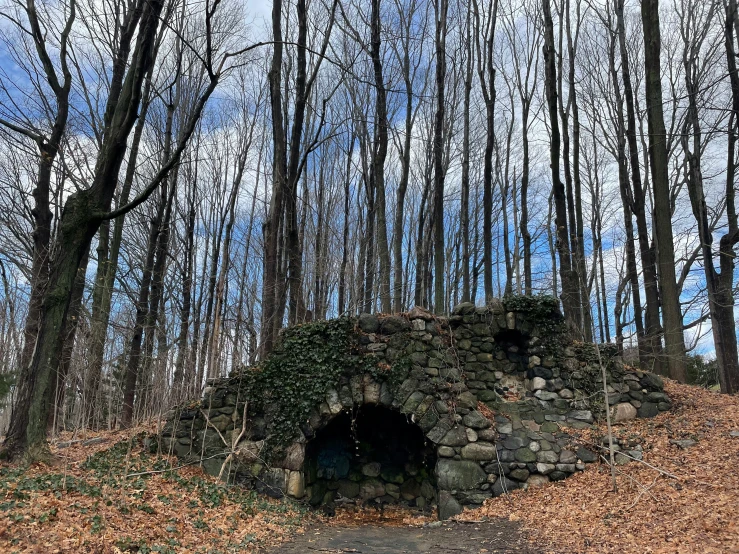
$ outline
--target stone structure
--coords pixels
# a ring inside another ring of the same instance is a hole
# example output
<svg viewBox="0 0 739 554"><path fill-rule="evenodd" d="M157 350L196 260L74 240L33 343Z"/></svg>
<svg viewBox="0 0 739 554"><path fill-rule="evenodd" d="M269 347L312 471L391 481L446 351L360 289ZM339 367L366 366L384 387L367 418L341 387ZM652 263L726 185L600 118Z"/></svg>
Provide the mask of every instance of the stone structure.
<svg viewBox="0 0 739 554"><path fill-rule="evenodd" d="M362 315L355 321L354 339L361 356L370 358L379 370L347 367L305 419L296 425L293 440L266 456L265 447L280 412L243 396L243 372L209 383L200 402L175 409L162 433L162 446L183 458L202 458L205 469L215 475L224 475L268 493L307 499L314 505L356 499L371 502L402 502L421 507L437 505L442 520L460 512L465 505L474 505L514 489L563 479L599 459L597 454L573 441L567 429L583 429L605 414L598 349L568 339L555 299L513 297L482 307L461 303L447 320L417 308L406 314L387 316ZM615 421L653 416L671 407L658 376L625 368L610 344L600 346L600 357L608 372L608 398ZM640 458L641 452L626 445L620 459Z"/></svg>

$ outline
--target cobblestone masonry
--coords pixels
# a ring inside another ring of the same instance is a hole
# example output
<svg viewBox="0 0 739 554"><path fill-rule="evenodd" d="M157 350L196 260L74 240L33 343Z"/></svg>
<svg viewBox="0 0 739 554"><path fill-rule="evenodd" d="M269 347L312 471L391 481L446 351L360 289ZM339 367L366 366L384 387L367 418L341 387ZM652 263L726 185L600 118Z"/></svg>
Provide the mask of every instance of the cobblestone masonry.
<svg viewBox="0 0 739 554"><path fill-rule="evenodd" d="M381 363L392 363L402 355L410 358L409 370L395 390L367 375L342 376L297 433L298 440L286 448L284 460L268 464L259 456L270 427L269 414L249 414L243 435L236 377L210 381L200 402L172 410L162 433L162 447L186 459L200 458L207 472L224 475L224 462L229 454L228 473L238 481L267 493L323 501L323 492L314 491L305 467L306 444L338 414L369 404L384 406L404 414L420 428L438 456L432 480L413 482L413 475L397 476L383 482L372 473L341 483L338 493L368 500L405 500L420 506L437 503L441 520L459 513L465 505L480 505L486 498L519 488L565 479L599 458L595 452L571 441L568 428L583 429L604 415L604 402L596 347L568 340L564 332L554 330L562 317L554 309L547 318L512 309L517 303L503 300L480 308L468 303L459 304L448 319L437 317L417 307L407 314L387 316L364 314L357 319L358 342ZM615 421L653 416L671 407L660 378L652 373L626 369L611 345L601 345L601 358L607 366L609 401ZM640 445L619 445L618 462L641 457Z"/></svg>

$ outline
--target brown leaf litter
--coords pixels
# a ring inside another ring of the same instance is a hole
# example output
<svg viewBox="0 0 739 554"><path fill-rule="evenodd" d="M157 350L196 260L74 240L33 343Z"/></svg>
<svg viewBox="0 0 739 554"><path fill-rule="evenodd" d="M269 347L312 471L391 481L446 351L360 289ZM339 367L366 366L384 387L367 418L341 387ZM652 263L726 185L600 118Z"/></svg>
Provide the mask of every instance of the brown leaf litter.
<svg viewBox="0 0 739 554"><path fill-rule="evenodd" d="M293 532L302 532L304 522L317 519L329 526L373 525L390 527L427 525L432 519L398 507L339 509L333 519L316 514L308 516L298 503L273 501L244 492L234 496L196 466L126 478L128 474L175 465L180 462L144 454L140 429L61 437L63 448L53 447L55 466L36 465L23 472L14 466L0 465L0 553L77 553L164 552L168 553L243 552L287 540ZM464 512L459 519L478 520L503 517L522 524L533 547L546 552L690 553L739 553L739 398L666 381L665 390L674 402L672 410L651 419L634 420L615 427L615 438L642 445L644 461L618 466L617 493L613 493L609 467L605 463L595 464L567 480L489 500L481 508ZM94 455L103 456L118 443L120 458L108 474L84 463ZM604 426L579 433L582 444L598 444L605 433ZM120 450L122 440L131 446Z"/></svg>

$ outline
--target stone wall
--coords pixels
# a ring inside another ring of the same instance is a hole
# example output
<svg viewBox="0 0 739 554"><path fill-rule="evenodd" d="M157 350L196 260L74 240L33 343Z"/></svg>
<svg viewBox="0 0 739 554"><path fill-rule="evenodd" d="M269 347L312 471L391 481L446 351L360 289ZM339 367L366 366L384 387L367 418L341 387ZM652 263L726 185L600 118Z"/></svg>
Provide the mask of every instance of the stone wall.
<svg viewBox="0 0 739 554"><path fill-rule="evenodd" d="M650 373L625 368L611 345L593 346L568 339L555 299L512 297L480 308L468 303L457 306L448 320L417 308L403 315L379 316L364 314L356 320L353 337L364 361L368 357L379 370L368 373L365 363L347 367L306 419L295 426L294 439L267 454L265 449L280 409L248 398L243 386L245 372L259 372L249 368L208 384L201 401L173 410L162 433L162 446L186 459L202 458L205 469L271 494L310 498L315 503L333 501L341 492L316 493L315 482L305 463L306 445L340 413L354 413L364 405L383 406L403 414L422 431L437 457L431 480L425 481L421 505L438 504L440 519L459 513L464 505L478 505L491 496L497 496L514 489L563 479L599 459L597 454L574 442L567 430L585 428L605 414L598 352L608 372L608 399L615 421L652 416L671 407L660 378ZM385 487L360 487L355 496L367 501L403 500ZM624 445L623 459L640 457L639 445ZM436 482L434 498L428 498L429 483ZM399 477L412 482L412 474Z"/></svg>

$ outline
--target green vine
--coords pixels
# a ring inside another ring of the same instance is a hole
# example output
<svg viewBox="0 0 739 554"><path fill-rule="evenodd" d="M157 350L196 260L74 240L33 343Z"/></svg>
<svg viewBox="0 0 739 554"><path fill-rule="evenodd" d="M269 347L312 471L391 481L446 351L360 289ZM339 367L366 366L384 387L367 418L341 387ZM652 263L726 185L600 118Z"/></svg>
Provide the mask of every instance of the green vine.
<svg viewBox="0 0 739 554"><path fill-rule="evenodd" d="M370 374L374 380L380 383L387 383L390 392L394 398L400 386L407 376L412 366L412 362L406 353L399 357L389 366L385 363L380 363L374 355L368 355L364 357L367 361L364 372Z"/></svg>
<svg viewBox="0 0 739 554"><path fill-rule="evenodd" d="M561 345L563 336L567 329L559 305L559 301L551 295L537 295L533 296L515 295L508 295L503 298L503 303L507 311L522 313L526 314L526 320L532 324L544 344L548 346Z"/></svg>
<svg viewBox="0 0 739 554"><path fill-rule="evenodd" d="M390 366L373 355L364 353L359 343L360 335L356 328L354 319L345 317L340 319L305 324L289 328L284 331L278 344L268 358L258 368L245 368L232 377L239 381L239 400L249 402L250 410L256 413L268 410L268 420L269 430L265 444L268 456L275 456L283 448L298 438L299 426L308 420L313 410L325 401L328 391L336 387L342 376L348 377L368 373L378 382L387 382L391 391L395 391L404 378L410 364L406 356L401 356Z"/></svg>

